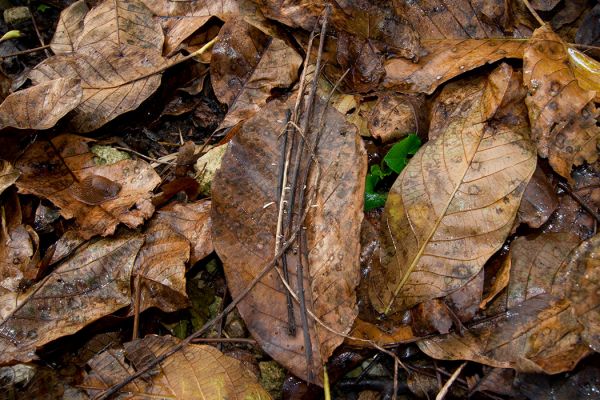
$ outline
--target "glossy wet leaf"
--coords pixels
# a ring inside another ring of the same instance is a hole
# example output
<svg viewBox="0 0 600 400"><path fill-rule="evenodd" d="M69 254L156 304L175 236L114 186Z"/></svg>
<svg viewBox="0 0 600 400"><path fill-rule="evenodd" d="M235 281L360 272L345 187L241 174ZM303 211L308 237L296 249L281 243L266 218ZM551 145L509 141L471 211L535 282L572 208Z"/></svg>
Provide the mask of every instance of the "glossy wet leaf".
<svg viewBox="0 0 600 400"><path fill-rule="evenodd" d="M308 308L326 324L338 332L348 333L357 314L355 289L359 278L359 237L362 214L366 155L355 127L345 121L342 115L330 107L325 114L324 128L316 155L322 172L314 203L307 216L306 231L308 254L308 265L304 265L304 288ZM269 103L262 111L246 122L230 143L212 185L212 213L214 246L223 263L229 287L234 298L238 295L274 255L277 214L276 192L281 144L280 134L285 125L285 116L288 109L293 107L294 96L286 103L276 100ZM313 365L308 365L305 357L299 307L294 304L297 333L292 336L288 333L285 289L277 274L273 270L238 304L238 309L252 335L269 355L297 376L306 379L310 367L318 383L322 376L322 365L344 338L321 328L309 316L308 324L313 356ZM297 258L289 255L290 285L297 291L296 274ZM319 116L324 102L319 100L314 114Z"/></svg>
<svg viewBox="0 0 600 400"><path fill-rule="evenodd" d="M244 120L248 119L262 108L270 96L273 89L283 89L291 86L298 76L298 72L302 59L295 50L288 46L283 40L269 36L240 19L232 19L223 26L219 34L219 40L215 45L212 51L211 68L211 81L217 97L221 102L228 105L228 112L218 129L231 127Z"/></svg>
<svg viewBox="0 0 600 400"><path fill-rule="evenodd" d="M60 208L61 215L67 219L75 218L78 232L87 239L95 235L108 235L113 233L118 223L122 223L130 227L136 227L153 214L154 208L150 201L151 191L162 181L146 161L127 159L108 165L96 165L96 155L89 150L94 141L75 135L62 135L52 139L52 144L45 140L35 142L19 160L16 165L22 174L17 186L21 193L33 194L47 199ZM108 193L88 185L92 176L107 186ZM114 185L121 186L115 195Z"/></svg>
<svg viewBox="0 0 600 400"><path fill-rule="evenodd" d="M50 129L64 116L80 104L83 92L80 79L73 77L55 77L55 79L48 80L41 84L10 94L0 105L0 128L13 127L20 129Z"/></svg>
<svg viewBox="0 0 600 400"><path fill-rule="evenodd" d="M585 162L592 163L598 159L597 146L600 130L596 123L598 112L593 101L596 95L596 91L585 89L580 85L569 59L568 48L561 38L547 25L536 30L524 53L524 82L529 90L526 99L532 130L532 138L535 142L540 156L548 159L554 170L565 178L570 179L572 166L578 166Z"/></svg>
<svg viewBox="0 0 600 400"><path fill-rule="evenodd" d="M400 173L408 163L408 157L415 154L421 145L421 141L418 136L414 134L410 134L404 139L393 145L384 157L383 161L393 172Z"/></svg>
<svg viewBox="0 0 600 400"><path fill-rule="evenodd" d="M236 359L226 356L213 346L190 344L158 365L151 377L136 380L123 388L116 398L125 398L131 395L142 398L155 398L190 399L194 398L244 400L267 400L272 397L259 385L255 376ZM82 386L91 397L119 382L143 367L149 362L178 343L178 339L168 336L159 336L151 335L142 339L124 344L124 349L111 349L99 354L88 362L91 370L84 379Z"/></svg>
<svg viewBox="0 0 600 400"><path fill-rule="evenodd" d="M405 310L421 302L446 295L460 288L478 274L486 260L500 248L510 231L523 193L536 165L535 153L529 140L526 116L523 109L513 108L513 100L522 96L519 82L520 76L507 65L501 65L489 76L487 84L467 98L462 106L447 121L446 128L440 135L423 146L412 159L392 187L386 205L383 224L387 234L382 249L382 268L375 271L369 290L370 299L378 311L388 314ZM506 118L508 112L510 124L493 116ZM503 107L506 101L510 107Z"/></svg>
<svg viewBox="0 0 600 400"><path fill-rule="evenodd" d="M26 362L35 358L35 349L55 339L74 333L99 318L112 313L129 304L131 298L130 287L130 278L135 258L143 242L140 236L134 235L111 239L105 239L88 243L55 269L52 273L24 294L11 302L5 301L0 306L0 364L15 361Z"/></svg>

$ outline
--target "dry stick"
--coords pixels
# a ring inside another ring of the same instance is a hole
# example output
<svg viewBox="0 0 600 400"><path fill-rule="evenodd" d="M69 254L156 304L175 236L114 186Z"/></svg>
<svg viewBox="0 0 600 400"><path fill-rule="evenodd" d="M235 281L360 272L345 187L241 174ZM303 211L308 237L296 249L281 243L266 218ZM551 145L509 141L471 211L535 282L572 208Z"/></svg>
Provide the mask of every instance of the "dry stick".
<svg viewBox="0 0 600 400"><path fill-rule="evenodd" d="M192 339L192 343L244 343L252 345L256 345L257 344L256 340L248 338L197 338L193 340Z"/></svg>
<svg viewBox="0 0 600 400"><path fill-rule="evenodd" d="M46 46L38 28L35 18L31 10L29 10L31 17L33 26L39 41L42 47ZM50 57L51 56L47 49L47 47L45 47L44 50L46 57Z"/></svg>
<svg viewBox="0 0 600 400"><path fill-rule="evenodd" d="M460 365L445 384L437 395L435 400L443 400L447 393L448 393L449 389L453 383L458 377L460 373L466 365L468 363L465 361Z"/></svg>
<svg viewBox="0 0 600 400"><path fill-rule="evenodd" d="M600 223L600 216L588 206L584 200L569 187L569 185L559 181L558 186L560 187L568 194L576 200L591 216L595 218L596 222Z"/></svg>
<svg viewBox="0 0 600 400"><path fill-rule="evenodd" d="M137 339L139 334L139 317L140 313L141 291L141 269L137 274L135 280L135 284L134 289L135 287L134 302L134 322L133 327L132 340Z"/></svg>
<svg viewBox="0 0 600 400"><path fill-rule="evenodd" d="M541 26L543 26L546 24L540 17L535 10L531 5L528 0L522 0L525 5L531 13Z"/></svg>
<svg viewBox="0 0 600 400"><path fill-rule="evenodd" d="M153 367L157 365L192 342L209 329L213 325L234 309L267 273L271 271L276 262L295 240L298 233L299 229L295 229L291 234L288 240L282 244L281 250L271 259L267 263L263 265L260 271L240 294L220 313L212 319L204 324L201 328L161 355L156 357L145 366L140 369L135 373L96 396L93 400L101 400L108 399L129 383L150 371ZM301 218L305 218L308 210L306 210Z"/></svg>
<svg viewBox="0 0 600 400"><path fill-rule="evenodd" d="M50 45L44 45L42 46L17 52L11 53L6 55L2 55L1 54L0 59L3 59L16 56L28 54L34 52L40 51L45 49L50 48Z"/></svg>

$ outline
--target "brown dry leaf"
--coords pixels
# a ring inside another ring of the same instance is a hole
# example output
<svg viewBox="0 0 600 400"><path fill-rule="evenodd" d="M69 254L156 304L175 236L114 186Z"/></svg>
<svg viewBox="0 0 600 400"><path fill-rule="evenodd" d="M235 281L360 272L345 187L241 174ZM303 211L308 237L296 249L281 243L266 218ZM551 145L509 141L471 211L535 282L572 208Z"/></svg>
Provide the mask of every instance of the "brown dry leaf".
<svg viewBox="0 0 600 400"><path fill-rule="evenodd" d="M373 44L368 40L361 40L354 36L342 32L338 34L336 59L342 71L349 70L348 74L345 81L352 92L365 93L375 90L386 73L383 65L384 57L378 53Z"/></svg>
<svg viewBox="0 0 600 400"><path fill-rule="evenodd" d="M211 208L211 201L205 199L196 202L184 204L180 203L171 203L157 211L154 220L158 223L166 225L181 235L187 238L191 245L190 260L190 265L193 265L207 256L214 251L212 236L212 224L210 216Z"/></svg>
<svg viewBox="0 0 600 400"><path fill-rule="evenodd" d="M212 346L189 344L156 367L150 376L135 381L122 388L119 394L126 397L133 395L138 398L203 399L258 400L266 400L272 398L258 383L256 377L250 372L236 359L226 356ZM113 385L120 382L178 343L178 339L168 336L159 336L151 335L142 339L124 344L124 349L111 349L99 354L87 363L91 369L80 386L85 389L91 398Z"/></svg>
<svg viewBox="0 0 600 400"><path fill-rule="evenodd" d="M417 133L417 129L418 121L416 117L415 104L406 96L390 93L386 93L380 97L370 113L368 119L368 127L373 137L380 140L384 143L394 142L406 136L411 133Z"/></svg>
<svg viewBox="0 0 600 400"><path fill-rule="evenodd" d="M507 39L443 39L441 40L429 40L421 42L427 53L416 63L401 59L389 59L385 64L386 75L383 84L386 88L391 88L406 93L422 93L431 94L441 84L455 77L480 66L498 61L505 58L522 58L526 42Z"/></svg>
<svg viewBox="0 0 600 400"><path fill-rule="evenodd" d="M85 0L78 0L62 11L53 37L50 43L50 46L53 52L58 55L71 53L75 51L75 42L80 36L83 30L84 19L89 10Z"/></svg>
<svg viewBox="0 0 600 400"><path fill-rule="evenodd" d="M0 130L9 126L21 129L34 129L39 130L52 128L61 118L80 104L83 93L80 79L76 77L64 77L56 76L38 85L11 94L0 104Z"/></svg>
<svg viewBox="0 0 600 400"><path fill-rule="evenodd" d="M304 265L304 285L307 307L328 326L337 332L348 333L357 314L355 288L359 281L360 227L363 216L363 198L366 167L366 154L355 127L347 123L335 109L329 108L324 117L325 125L316 155L322 172L314 203L307 217L307 232L308 266ZM294 95L286 104L275 99L243 125L239 133L232 139L223 159L223 166L213 179L212 198L213 241L216 251L222 260L232 297L236 298L274 255L277 216L276 193L281 143L279 137L285 125L285 113L293 107ZM237 306L250 331L266 352L295 375L306 380L309 367L321 385L322 366L337 346L343 341L343 337L318 326L312 318L307 319L313 355L313 365L306 365L300 308L294 303L296 324L299 328L295 336L288 335L285 288L275 271L271 271ZM291 287L296 291L296 257L288 257ZM319 115L324 104L319 100L314 114Z"/></svg>
<svg viewBox="0 0 600 400"><path fill-rule="evenodd" d="M20 175L20 171L14 168L12 164L5 160L0 160L0 194L4 192L6 189L16 182Z"/></svg>
<svg viewBox="0 0 600 400"><path fill-rule="evenodd" d="M549 181L542 169L538 166L526 189L518 212L518 222L527 224L530 228L539 228L549 219L558 206L558 199L554 188Z"/></svg>
<svg viewBox="0 0 600 400"><path fill-rule="evenodd" d="M88 324L129 304L131 298L130 289L130 277L135 258L143 242L143 238L137 235L131 235L113 239L105 239L89 243L81 248L71 257L56 268L53 273L13 302L3 302L0 306L0 364L17 361L27 362L35 358L35 349L55 339L74 333Z"/></svg>
<svg viewBox="0 0 600 400"><path fill-rule="evenodd" d="M356 317L352 330L349 335L349 337L369 340L383 346L398 343L406 343L416 341L416 337L412 329L409 325L405 325L395 326L390 332L386 332L376 325ZM372 347L372 344L367 344L363 341L354 339L347 338L346 343L352 346L359 347Z"/></svg>
<svg viewBox="0 0 600 400"><path fill-rule="evenodd" d="M597 144L600 134L600 127L595 123L599 113L593 102L597 92L583 89L579 84L570 62L567 47L560 37L553 32L548 24L535 31L524 53L524 84L529 88L528 95L525 100L529 111L533 139L537 145L538 153L541 157L547 158L555 171L567 179L571 179L571 167L580 165L584 162L593 163L598 159Z"/></svg>
<svg viewBox="0 0 600 400"><path fill-rule="evenodd" d="M564 234L543 235L531 242L524 238L517 245L513 259L507 311L473 327L462 337L452 334L421 341L418 346L430 356L439 359L470 360L500 368L513 368L520 372L552 374L571 370L592 349L598 351L600 318L598 292L598 250L600 246L600 236L595 236L570 252L576 245L577 239Z"/></svg>
<svg viewBox="0 0 600 400"><path fill-rule="evenodd" d="M125 44L146 50L161 52L163 47L164 37L160 24L153 17L152 13L141 0L105 0L89 11L86 16L83 25L83 29L75 42L74 48L78 51L87 46L93 46L98 48L112 42L117 47Z"/></svg>
<svg viewBox="0 0 600 400"><path fill-rule="evenodd" d="M95 235L112 235L118 223L123 223L132 228L137 227L155 211L150 201L151 191L162 181L146 161L126 159L110 165L96 165L94 160L95 156L90 150L92 140L78 136L65 134L52 139L52 143L45 141L35 142L19 160L15 166L23 173L17 184L21 193L33 194L49 200L61 209L61 214L65 219L75 218L79 232L86 240ZM115 199L107 199L94 205L78 200L74 188L80 189L79 185L92 175L101 176L122 186Z"/></svg>
<svg viewBox="0 0 600 400"><path fill-rule="evenodd" d="M186 292L186 282L185 278L186 264L190 256L190 244L187 239L159 221L154 219L145 233L145 241L136 259L133 272L135 293L139 292L139 312L151 307L157 307L163 311L170 312L183 308L189 305ZM137 301L134 297L132 304Z"/></svg>
<svg viewBox="0 0 600 400"><path fill-rule="evenodd" d="M410 161L391 189L386 204L384 218L385 241L382 245L381 260L382 268L375 270L369 291L371 300L376 310L389 314L405 310L421 302L446 295L460 288L479 273L487 259L500 248L510 231L526 186L536 167L535 151L529 140L528 125L524 109L513 106L516 99L523 99L519 81L521 76L504 63L490 75L484 89L474 92L446 122L446 129L436 138L424 145Z"/></svg>
<svg viewBox="0 0 600 400"><path fill-rule="evenodd" d="M228 112L218 129L228 128L235 125L239 122L248 119L263 107L270 96L272 89L289 87L298 78L298 70L302 62L302 58L282 40L267 35L240 19L232 19L223 26L219 34L219 41L214 45L210 70L211 81L216 95L219 101L228 105Z"/></svg>

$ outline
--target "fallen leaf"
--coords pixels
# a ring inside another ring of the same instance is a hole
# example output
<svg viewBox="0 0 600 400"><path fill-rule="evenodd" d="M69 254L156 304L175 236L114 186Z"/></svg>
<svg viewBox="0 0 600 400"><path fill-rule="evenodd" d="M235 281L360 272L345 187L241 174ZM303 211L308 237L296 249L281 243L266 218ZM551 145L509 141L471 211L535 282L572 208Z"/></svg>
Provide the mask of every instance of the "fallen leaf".
<svg viewBox="0 0 600 400"><path fill-rule="evenodd" d="M61 77L57 76L38 85L10 94L0 105L0 128L13 127L20 129L33 129L40 130L52 128L60 119L80 104L83 93L80 79L76 77Z"/></svg>
<svg viewBox="0 0 600 400"><path fill-rule="evenodd" d="M121 389L120 394L127 395L134 393L138 396L145 398L153 397L185 399L191 398L244 400L249 399L271 399L269 395L257 382L256 377L246 370L240 362L223 354L213 346L189 344L160 364L148 378L136 380ZM87 374L82 385L91 398L141 369L151 361L179 342L171 336L159 336L151 335L142 339L124 344L124 349L112 349L102 352L87 363L92 370Z"/></svg>
<svg viewBox="0 0 600 400"><path fill-rule="evenodd" d="M539 228L549 219L558 206L558 199L556 195L554 187L550 183L546 175L540 167L538 166L527 186L518 212L518 219L519 223L524 223L533 228Z"/></svg>
<svg viewBox="0 0 600 400"><path fill-rule="evenodd" d="M200 187L200 193L207 195L210 195L212 182L216 172L220 168L226 148L224 145L219 145L209 150L197 160L194 167L196 174L196 178Z"/></svg>
<svg viewBox="0 0 600 400"><path fill-rule="evenodd" d="M16 182L20 175L20 171L14 168L10 162L4 160L0 160L0 194L2 193L9 187Z"/></svg>
<svg viewBox="0 0 600 400"><path fill-rule="evenodd" d="M488 258L500 248L510 231L526 186L535 169L536 162L535 153L529 141L527 121L523 110L508 108L514 115L495 121L493 115L504 116L503 103L508 102L512 106L512 98L520 91L518 87L520 76L504 63L489 76L487 85L467 99L463 106L446 121L446 128L440 135L423 146L411 160L391 188L386 204L384 218L385 241L382 245L381 260L382 268L374 272L369 292L372 303L377 311L392 314L405 310L421 302L449 294L463 286L479 272Z"/></svg>
<svg viewBox="0 0 600 400"><path fill-rule="evenodd" d="M423 93L430 94L434 92L439 85L453 78L483 65L492 63L505 58L522 58L525 45L524 41L516 41L508 39L443 39L422 41L426 54L420 58L419 62L415 63L399 58L388 60L385 64L386 75L383 83L384 87L397 90L406 93Z"/></svg>
<svg viewBox="0 0 600 400"><path fill-rule="evenodd" d="M71 257L56 268L53 273L32 288L14 302L2 302L0 313L0 364L17 361L26 362L35 359L35 349L57 338L74 333L88 324L129 304L131 298L130 289L130 277L135 258L143 242L140 236L132 235L113 239L105 239L89 243L81 248Z"/></svg>
<svg viewBox="0 0 600 400"><path fill-rule="evenodd" d="M373 137L382 141L382 143L387 143L399 140L411 133L418 133L417 130L418 121L414 103L406 96L400 95L393 93L386 93L380 97L368 116L368 129Z"/></svg>
<svg viewBox="0 0 600 400"><path fill-rule="evenodd" d="M324 114L324 129L316 153L317 161L322 172L313 206L307 217L306 233L308 258L303 284L308 308L331 329L343 333L348 333L357 314L355 289L359 278L360 233L366 165L366 154L354 126L346 123L342 115L330 107ZM285 112L293 107L293 98L286 103L276 100L271 102L259 113L245 123L230 143L223 159L222 167L216 174L212 188L213 245L223 262L228 285L234 298L239 294L274 255L277 215L276 192L281 144L279 137L285 125ZM286 291L277 274L272 270L237 306L253 336L274 359L298 377L307 379L309 367L314 373L315 380L322 385L322 366L339 344L343 341L343 337L318 326L312 318L307 319L314 363L308 366L304 350L304 340L301 327L294 336L288 334L286 298ZM288 256L291 286L296 290L296 258ZM296 326L302 327L300 308L294 303ZM319 116L324 103L318 100L314 114ZM314 120L311 130L318 124Z"/></svg>
<svg viewBox="0 0 600 400"><path fill-rule="evenodd" d="M352 338L358 338L372 341L382 346L399 343L416 341L416 337L412 329L409 325L402 325L394 327L390 332L386 332L376 325L356 317L352 330L349 335L351 338L347 338L346 341L349 345L357 347L370 347L371 345L366 345L364 341L357 340Z"/></svg>
<svg viewBox="0 0 600 400"><path fill-rule="evenodd" d="M599 62L585 54L571 47L570 46L567 50L571 67L580 87L585 90L591 90L596 92L596 101L600 100L600 62Z"/></svg>
<svg viewBox="0 0 600 400"><path fill-rule="evenodd" d="M201 200L193 203L172 203L158 210L154 218L157 224L163 224L168 226L176 232L184 236L189 242L191 246L190 260L190 264L193 265L207 256L214 251L212 239L212 224L210 216L211 208L211 200Z"/></svg>
<svg viewBox="0 0 600 400"><path fill-rule="evenodd" d="M118 223L123 223L130 227L136 227L153 214L154 209L150 201L151 191L162 181L148 163L142 160L124 160L108 165L96 165L95 156L90 150L92 140L78 136L65 134L54 138L52 142L42 141L35 142L19 160L15 166L23 173L17 184L21 193L33 194L49 200L60 208L61 214L66 219L75 218L79 232L86 240L95 235L112 235ZM104 198L97 204L79 200L80 196L74 195L89 176L101 176L121 186L119 193L112 199Z"/></svg>
<svg viewBox="0 0 600 400"><path fill-rule="evenodd" d="M83 30L84 19L89 10L85 0L78 0L62 11L57 25L56 30L50 43L50 47L55 54L67 54L75 51L75 42L80 36Z"/></svg>
<svg viewBox="0 0 600 400"><path fill-rule="evenodd" d="M240 19L233 19L225 23L221 29L218 42L213 47L210 73L212 86L219 101L228 105L228 112L218 129L224 129L235 125L241 121L248 119L263 107L270 96L273 89L290 87L297 78L302 59L297 52L280 39L269 36Z"/></svg>
<svg viewBox="0 0 600 400"><path fill-rule="evenodd" d="M135 293L139 293L139 312L151 307L156 307L166 312L172 312L188 306L185 275L187 262L190 256L190 243L186 238L172 230L168 225L164 225L159 221L153 220L145 233L145 241L135 261L133 272ZM138 300L133 298L132 305Z"/></svg>
<svg viewBox="0 0 600 400"><path fill-rule="evenodd" d="M547 24L535 31L524 53L524 65L523 82L529 89L525 102L529 110L532 138L537 146L538 153L541 157L548 158L553 169L562 176L570 180L572 165L578 166L584 162L593 163L599 158L596 148L600 132L600 128L595 124L598 113L593 103L596 92L581 88L569 60L568 49L560 37L554 33Z"/></svg>
<svg viewBox="0 0 600 400"><path fill-rule="evenodd" d="M369 40L361 40L356 37L342 32L338 35L337 46L337 61L342 70L348 70L349 72L345 80L348 87L351 92L366 93L377 88L379 83L385 75L383 64L384 59L383 55L379 54L373 45Z"/></svg>

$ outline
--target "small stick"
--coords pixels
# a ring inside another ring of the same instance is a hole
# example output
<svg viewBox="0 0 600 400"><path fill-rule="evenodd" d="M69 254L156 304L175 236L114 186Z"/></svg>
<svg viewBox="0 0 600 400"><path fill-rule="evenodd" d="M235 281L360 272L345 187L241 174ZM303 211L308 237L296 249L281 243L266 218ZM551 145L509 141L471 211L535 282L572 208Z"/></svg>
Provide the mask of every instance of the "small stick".
<svg viewBox="0 0 600 400"><path fill-rule="evenodd" d="M50 48L50 45L45 45L38 47L21 51L12 53L5 55L0 56L0 60L1 59L23 55L43 50Z"/></svg>
<svg viewBox="0 0 600 400"><path fill-rule="evenodd" d="M600 223L600 216L589 207L583 199L571 189L569 185L559 181L558 186L577 201L582 207L586 211L598 222Z"/></svg>
<svg viewBox="0 0 600 400"><path fill-rule="evenodd" d="M435 400L443 400L450 388L454 381L456 380L463 369L466 366L467 362L465 361L460 365L445 384L437 395Z"/></svg>
<svg viewBox="0 0 600 400"><path fill-rule="evenodd" d="M256 345L257 344L256 340L249 338L197 338L193 340L192 339L191 343L244 343L252 345Z"/></svg>
<svg viewBox="0 0 600 400"><path fill-rule="evenodd" d="M41 35L36 22L33 12L32 13L30 8L29 10L31 17L33 26L39 41L41 45L41 47L46 47L43 49L46 55L46 57L50 57L51 56L46 46L42 36Z"/></svg>
<svg viewBox="0 0 600 400"><path fill-rule="evenodd" d="M546 24L537 13L533 7L531 5L528 0L522 0L525 5L537 21L541 26L544 26Z"/></svg>
<svg viewBox="0 0 600 400"><path fill-rule="evenodd" d="M136 274L135 284L134 289L135 287L134 300L134 322L133 327L132 340L138 339L139 333L139 317L140 313L141 291L141 270Z"/></svg>

